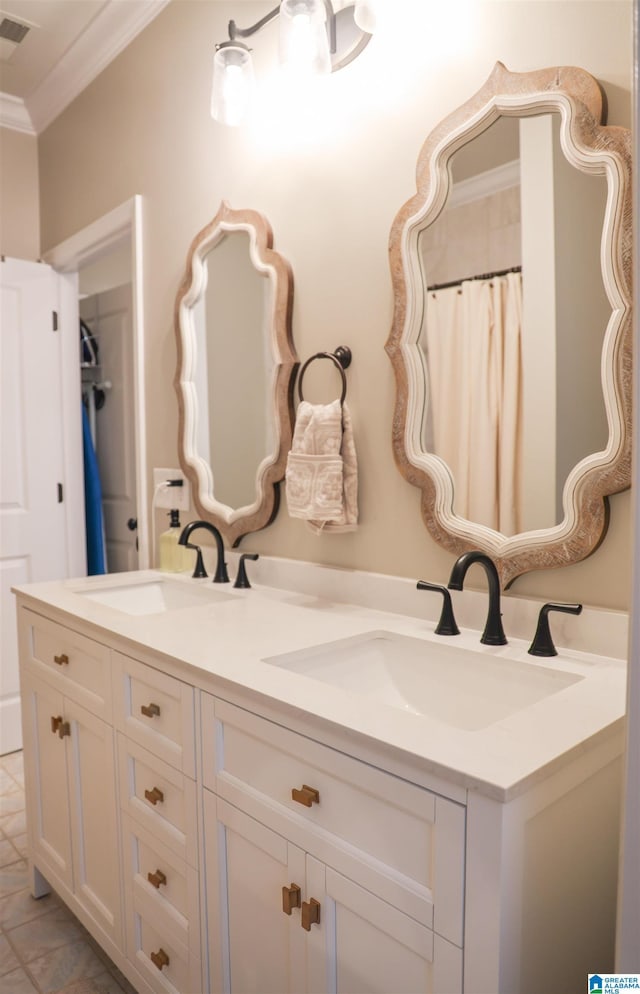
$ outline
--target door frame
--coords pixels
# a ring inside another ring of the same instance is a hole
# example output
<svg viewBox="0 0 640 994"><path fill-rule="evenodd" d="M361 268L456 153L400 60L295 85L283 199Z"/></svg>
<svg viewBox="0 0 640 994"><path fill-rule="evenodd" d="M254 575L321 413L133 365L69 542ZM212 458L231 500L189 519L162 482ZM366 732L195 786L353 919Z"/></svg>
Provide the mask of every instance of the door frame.
<svg viewBox="0 0 640 994"><path fill-rule="evenodd" d="M136 466L136 498L138 529L138 569L146 569L149 565L146 434L146 414L144 368L143 250L142 231L142 196L137 194L131 198L46 252L42 259L61 274L76 275L81 267L93 263L108 253L122 241L129 240L131 247L132 325L135 454ZM63 358L63 396L65 423L72 423L77 416L72 413L78 406L78 354L76 324L68 320L69 310L65 308L64 298L61 302L61 325L64 334L69 324L73 324L66 336L68 345ZM78 478L77 465L70 465L69 480ZM72 453L68 456L70 464L76 464L77 460ZM82 464L82 452L79 456L80 471ZM76 280L76 308L77 310L77 284Z"/></svg>

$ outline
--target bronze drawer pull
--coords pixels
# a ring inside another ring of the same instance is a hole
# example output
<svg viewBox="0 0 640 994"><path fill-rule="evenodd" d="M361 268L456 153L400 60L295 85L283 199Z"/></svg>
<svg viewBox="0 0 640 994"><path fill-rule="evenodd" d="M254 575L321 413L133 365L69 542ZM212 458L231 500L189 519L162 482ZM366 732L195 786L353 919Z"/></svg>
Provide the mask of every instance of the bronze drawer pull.
<svg viewBox="0 0 640 994"><path fill-rule="evenodd" d="M164 802L164 795L162 791L155 786L151 791L145 789L144 796L151 804L155 805L159 802Z"/></svg>
<svg viewBox="0 0 640 994"><path fill-rule="evenodd" d="M320 924L320 904L315 898L310 898L309 902L302 902L301 927L310 932L311 924Z"/></svg>
<svg viewBox="0 0 640 994"><path fill-rule="evenodd" d="M296 884L292 882L288 888L286 885L282 887L282 909L284 913L290 916L294 908L300 908L301 904L301 888Z"/></svg>
<svg viewBox="0 0 640 994"><path fill-rule="evenodd" d="M156 952L151 952L150 957L152 963L156 966L158 970L162 970L164 966L168 966L170 962L169 956L167 954L161 947L156 954Z"/></svg>
<svg viewBox="0 0 640 994"><path fill-rule="evenodd" d="M69 659L68 654L64 653L59 655L54 655L54 662L61 666L69 663Z"/></svg>
<svg viewBox="0 0 640 994"><path fill-rule="evenodd" d="M156 716L160 716L160 708L156 703L151 703L148 705L142 705L140 709L142 714L148 717L152 718Z"/></svg>
<svg viewBox="0 0 640 994"><path fill-rule="evenodd" d="M153 873L149 872L147 877L149 882L157 889L162 885L166 885L167 881L166 875L160 870L158 869Z"/></svg>
<svg viewBox="0 0 640 994"><path fill-rule="evenodd" d="M51 729L52 733L58 732L58 729L63 720L62 716L51 716Z"/></svg>
<svg viewBox="0 0 640 994"><path fill-rule="evenodd" d="M319 792L318 790L307 785L303 785L301 789L295 788L292 789L291 796L293 800L307 807L311 807L313 803L319 803Z"/></svg>

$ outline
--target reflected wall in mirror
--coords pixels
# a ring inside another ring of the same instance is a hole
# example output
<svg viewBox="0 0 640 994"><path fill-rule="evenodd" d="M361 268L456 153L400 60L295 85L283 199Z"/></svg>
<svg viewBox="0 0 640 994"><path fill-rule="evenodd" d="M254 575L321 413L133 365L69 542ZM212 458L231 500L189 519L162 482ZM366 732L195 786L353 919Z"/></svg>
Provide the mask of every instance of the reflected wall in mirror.
<svg viewBox="0 0 640 994"><path fill-rule="evenodd" d="M231 209L224 201L212 222L196 236L189 251L185 276L176 297L175 322L178 356L175 384L180 411L179 446L181 466L192 485L194 504L200 516L218 527L228 544L237 545L244 534L266 527L277 513L279 497L278 484L284 477L285 459L291 443L293 420L293 384L298 363L291 338L292 276L287 262L272 248L273 236L267 220L256 211Z"/></svg>
<svg viewBox="0 0 640 994"><path fill-rule="evenodd" d="M607 496L629 486L631 413L630 228L631 189L629 131L601 125L603 96L596 81L581 69L551 69L529 74L510 74L499 62L482 90L438 126L424 144L418 163L418 192L398 213L391 232L390 255L395 301L394 324L386 347L396 373L397 397L392 440L397 464L407 479L422 489L422 513L433 538L455 553L479 547L494 557L505 587L523 572L575 562L592 552L602 539L607 523Z"/></svg>

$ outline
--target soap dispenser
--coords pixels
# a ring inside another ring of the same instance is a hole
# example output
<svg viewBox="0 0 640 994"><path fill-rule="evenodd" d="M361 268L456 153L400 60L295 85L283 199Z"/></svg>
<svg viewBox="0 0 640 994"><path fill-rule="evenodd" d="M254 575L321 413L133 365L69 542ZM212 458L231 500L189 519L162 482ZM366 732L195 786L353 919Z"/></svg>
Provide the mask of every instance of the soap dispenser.
<svg viewBox="0 0 640 994"><path fill-rule="evenodd" d="M159 536L159 569L167 572L178 572L189 569L191 565L191 558L188 551L178 543L181 531L178 509L169 511L170 521L170 527Z"/></svg>

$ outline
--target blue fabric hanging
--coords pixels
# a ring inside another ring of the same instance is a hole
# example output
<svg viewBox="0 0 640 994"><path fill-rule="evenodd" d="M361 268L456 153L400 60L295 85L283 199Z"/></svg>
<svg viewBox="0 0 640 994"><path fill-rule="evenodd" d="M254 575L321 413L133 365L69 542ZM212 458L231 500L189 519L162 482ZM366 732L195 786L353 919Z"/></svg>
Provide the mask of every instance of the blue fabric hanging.
<svg viewBox="0 0 640 994"><path fill-rule="evenodd" d="M102 500L102 493L96 454L91 434L88 414L83 402L82 405L83 433L84 477L86 534L87 567L88 575L106 574L106 560Z"/></svg>

